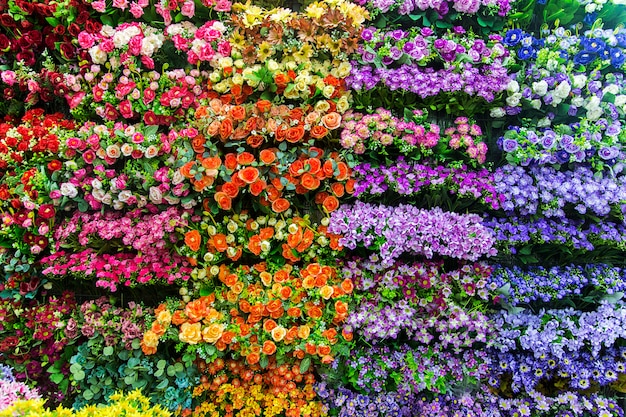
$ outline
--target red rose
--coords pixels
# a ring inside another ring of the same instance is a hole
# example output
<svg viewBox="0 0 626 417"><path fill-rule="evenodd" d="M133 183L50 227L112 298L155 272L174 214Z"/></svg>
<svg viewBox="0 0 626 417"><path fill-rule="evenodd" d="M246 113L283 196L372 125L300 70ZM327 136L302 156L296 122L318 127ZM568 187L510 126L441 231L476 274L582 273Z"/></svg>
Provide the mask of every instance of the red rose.
<svg viewBox="0 0 626 417"><path fill-rule="evenodd" d="M0 34L0 51L4 52L8 52L10 49L11 44L9 39L6 35L2 34Z"/></svg>
<svg viewBox="0 0 626 417"><path fill-rule="evenodd" d="M67 42L63 42L62 44L61 42L59 49L61 54L65 59L69 60L73 59L76 55L76 50L74 46L71 43Z"/></svg>

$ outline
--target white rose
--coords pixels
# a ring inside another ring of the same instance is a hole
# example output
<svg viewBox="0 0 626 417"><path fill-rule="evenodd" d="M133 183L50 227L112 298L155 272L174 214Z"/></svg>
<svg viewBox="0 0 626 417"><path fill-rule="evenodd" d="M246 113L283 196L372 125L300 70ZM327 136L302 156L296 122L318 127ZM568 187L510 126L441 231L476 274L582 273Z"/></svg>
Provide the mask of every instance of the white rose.
<svg viewBox="0 0 626 417"><path fill-rule="evenodd" d="M556 71L556 70L558 67L558 61L554 59L550 59L547 61L546 68L551 71Z"/></svg>
<svg viewBox="0 0 626 417"><path fill-rule="evenodd" d="M101 50L99 46L95 45L89 49L89 53L91 57L93 62L96 64L105 64L107 61L107 53Z"/></svg>
<svg viewBox="0 0 626 417"><path fill-rule="evenodd" d="M105 194L104 190L100 189L95 189L92 191L92 195L96 201L102 202L103 198L104 198Z"/></svg>
<svg viewBox="0 0 626 417"><path fill-rule="evenodd" d="M520 99L522 98L522 94L520 93L516 93L512 95L508 97L507 96L506 103L510 106L515 107L519 105Z"/></svg>
<svg viewBox="0 0 626 417"><path fill-rule="evenodd" d="M102 184L100 180L96 178L94 178L91 183L91 186L96 190L101 190L102 188Z"/></svg>
<svg viewBox="0 0 626 417"><path fill-rule="evenodd" d="M538 82L533 82L532 87L533 92L538 95L543 96L547 93L548 85L546 81L542 80Z"/></svg>
<svg viewBox="0 0 626 417"><path fill-rule="evenodd" d="M583 74L580 74L573 77L573 87L576 88L582 88L586 85L587 81L587 76Z"/></svg>
<svg viewBox="0 0 626 417"><path fill-rule="evenodd" d="M590 3L585 6L585 12L589 14L593 13L596 10L597 6L597 5L593 3Z"/></svg>
<svg viewBox="0 0 626 417"><path fill-rule="evenodd" d="M600 106L600 99L596 96L592 96L588 102L586 103L585 108L588 110L594 109Z"/></svg>
<svg viewBox="0 0 626 417"><path fill-rule="evenodd" d="M115 34L115 30L112 26L108 25L103 25L100 32L103 35L107 37L110 37L114 35Z"/></svg>
<svg viewBox="0 0 626 417"><path fill-rule="evenodd" d="M501 118L505 116L506 114L503 108L498 107L496 108L492 108L490 111L490 116L493 118Z"/></svg>
<svg viewBox="0 0 626 417"><path fill-rule="evenodd" d="M609 93L615 95L620 91L619 87L615 84L612 84L603 89L603 92L604 94Z"/></svg>
<svg viewBox="0 0 626 417"><path fill-rule="evenodd" d="M598 120L602 115L603 114L603 110L601 108L597 107L596 108L588 109L587 112L587 118L592 121Z"/></svg>
<svg viewBox="0 0 626 417"><path fill-rule="evenodd" d="M515 80L511 80L507 85L506 90L509 92L514 93L518 93L519 91L519 85L517 81Z"/></svg>
<svg viewBox="0 0 626 417"><path fill-rule="evenodd" d="M179 198L171 195L167 195L162 198L169 204L172 205L178 204L180 200Z"/></svg>
<svg viewBox="0 0 626 417"><path fill-rule="evenodd" d="M541 104L542 104L540 99L535 99L530 102L531 107L537 110L538 110L541 108Z"/></svg>
<svg viewBox="0 0 626 417"><path fill-rule="evenodd" d="M116 210L120 210L124 208L124 203L123 203L120 201L117 200L113 202L113 208Z"/></svg>
<svg viewBox="0 0 626 417"><path fill-rule="evenodd" d="M555 98L563 99L567 97L571 91L571 87L569 83L569 81L563 81L555 88L554 93Z"/></svg>
<svg viewBox="0 0 626 417"><path fill-rule="evenodd" d="M112 202L112 196L108 193L106 193L101 200L103 204L110 205Z"/></svg>
<svg viewBox="0 0 626 417"><path fill-rule="evenodd" d="M544 117L537 122L537 127L548 127L551 125L551 121L548 117Z"/></svg>
<svg viewBox="0 0 626 417"><path fill-rule="evenodd" d="M118 195L118 200L122 202L125 202L132 197L132 192L129 190L122 190Z"/></svg>
<svg viewBox="0 0 626 417"><path fill-rule="evenodd" d="M584 105L584 98L577 96L572 99L572 105L577 106L575 107L580 107Z"/></svg>
<svg viewBox="0 0 626 417"><path fill-rule="evenodd" d="M152 186L149 190L149 197L151 201L155 204L161 204L163 199L162 193L160 189L157 187Z"/></svg>
<svg viewBox="0 0 626 417"><path fill-rule="evenodd" d="M68 196L66 197L72 198L76 197L78 193L78 191L75 185L70 183L63 183L62 185L61 183L60 191L63 196Z"/></svg>
<svg viewBox="0 0 626 417"><path fill-rule="evenodd" d="M626 104L626 95L619 95L615 97L614 104L619 107L624 106L622 105Z"/></svg>

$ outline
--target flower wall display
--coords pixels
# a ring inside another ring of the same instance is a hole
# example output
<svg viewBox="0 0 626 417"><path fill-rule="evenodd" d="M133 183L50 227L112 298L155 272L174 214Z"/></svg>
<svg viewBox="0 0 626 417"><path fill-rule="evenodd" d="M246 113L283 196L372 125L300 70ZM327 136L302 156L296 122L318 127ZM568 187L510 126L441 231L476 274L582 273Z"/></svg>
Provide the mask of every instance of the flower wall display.
<svg viewBox="0 0 626 417"><path fill-rule="evenodd" d="M0 258L0 392L0 416L9 415L300 416L622 416L626 379L624 364L624 153L624 29L617 26L625 8L618 2L575 0L464 1L324 0L271 8L226 0L9 2L0 3Z"/></svg>

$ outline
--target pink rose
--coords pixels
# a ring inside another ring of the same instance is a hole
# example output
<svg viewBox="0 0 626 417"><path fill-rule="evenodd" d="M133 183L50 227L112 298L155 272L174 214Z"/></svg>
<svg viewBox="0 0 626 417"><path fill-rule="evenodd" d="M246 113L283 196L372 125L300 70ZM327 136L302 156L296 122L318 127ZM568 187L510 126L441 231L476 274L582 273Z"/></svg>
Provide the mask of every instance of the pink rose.
<svg viewBox="0 0 626 417"><path fill-rule="evenodd" d="M183 4L183 5L181 9L181 14L184 16L191 18L194 16L195 12L195 5L193 0L186 0Z"/></svg>
<svg viewBox="0 0 626 417"><path fill-rule="evenodd" d="M135 56L136 56L140 55L141 51L142 43L142 36L140 35L136 35L130 39L129 46L129 53Z"/></svg>
<svg viewBox="0 0 626 417"><path fill-rule="evenodd" d="M133 16L133 17L137 19L141 17L142 16L144 12L142 7L140 5L136 3L132 3L130 7L130 12Z"/></svg>
<svg viewBox="0 0 626 417"><path fill-rule="evenodd" d="M96 0L91 3L92 8L98 12L103 13L106 11L106 2L103 0Z"/></svg>
<svg viewBox="0 0 626 417"><path fill-rule="evenodd" d="M94 37L90 33L83 31L79 33L78 37L78 41L81 48L87 49L92 47L95 43Z"/></svg>
<svg viewBox="0 0 626 417"><path fill-rule="evenodd" d="M10 70L6 70L1 72L1 77L2 81L10 86L14 85L17 80L17 76L16 76L15 72L14 72Z"/></svg>

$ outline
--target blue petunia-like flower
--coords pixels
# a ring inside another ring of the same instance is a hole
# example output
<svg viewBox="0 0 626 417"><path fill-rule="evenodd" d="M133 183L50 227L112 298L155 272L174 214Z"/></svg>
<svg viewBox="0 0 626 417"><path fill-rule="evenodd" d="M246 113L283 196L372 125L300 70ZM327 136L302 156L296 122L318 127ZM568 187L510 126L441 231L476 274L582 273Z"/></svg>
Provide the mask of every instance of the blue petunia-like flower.
<svg viewBox="0 0 626 417"><path fill-rule="evenodd" d="M588 52L591 52L600 54L606 47L606 43L600 39L592 38L583 38L580 42L581 46L583 46L584 50Z"/></svg>
<svg viewBox="0 0 626 417"><path fill-rule="evenodd" d="M622 50L618 48L611 48L610 51L610 55L611 65L616 68L621 68L624 63L626 59L626 56Z"/></svg>
<svg viewBox="0 0 626 417"><path fill-rule="evenodd" d="M583 51L581 52L580 52L574 56L573 61L576 65L586 65L594 61L597 57L595 53Z"/></svg>
<svg viewBox="0 0 626 417"><path fill-rule="evenodd" d="M524 46L518 50L517 54L520 59L525 60L531 59L536 53L536 52L532 46Z"/></svg>
<svg viewBox="0 0 626 417"><path fill-rule="evenodd" d="M508 30L503 41L503 43L507 46L513 46L517 45L520 41L521 40L522 30L520 29L510 29L512 30Z"/></svg>

